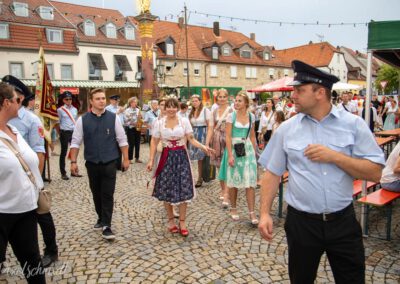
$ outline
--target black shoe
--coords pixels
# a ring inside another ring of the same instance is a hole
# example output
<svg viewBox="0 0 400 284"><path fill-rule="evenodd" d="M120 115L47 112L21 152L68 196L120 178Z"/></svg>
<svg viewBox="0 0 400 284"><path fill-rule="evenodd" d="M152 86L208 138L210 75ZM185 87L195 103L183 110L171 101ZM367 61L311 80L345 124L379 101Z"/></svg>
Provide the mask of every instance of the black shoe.
<svg viewBox="0 0 400 284"><path fill-rule="evenodd" d="M47 268L48 267L53 263L58 260L58 254L48 255L50 254L45 254L42 258L42 264L44 268Z"/></svg>
<svg viewBox="0 0 400 284"><path fill-rule="evenodd" d="M93 229L95 230L99 230L103 228L103 226L100 219L96 221L98 222L94 225Z"/></svg>
<svg viewBox="0 0 400 284"><path fill-rule="evenodd" d="M115 239L115 236L112 231L110 227L105 227L103 230L102 235L104 239L111 240Z"/></svg>
<svg viewBox="0 0 400 284"><path fill-rule="evenodd" d="M62 177L63 180L69 180L69 177L65 174L63 174Z"/></svg>

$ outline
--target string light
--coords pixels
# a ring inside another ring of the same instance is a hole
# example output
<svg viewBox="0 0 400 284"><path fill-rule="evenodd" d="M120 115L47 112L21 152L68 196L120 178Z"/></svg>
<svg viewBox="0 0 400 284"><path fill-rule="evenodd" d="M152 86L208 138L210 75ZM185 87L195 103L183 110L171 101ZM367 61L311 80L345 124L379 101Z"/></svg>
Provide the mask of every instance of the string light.
<svg viewBox="0 0 400 284"><path fill-rule="evenodd" d="M205 13L197 11L194 11L195 14L203 15L203 16L216 18L221 19L227 19L231 21L236 20L242 21L245 22L251 22L256 24L260 23L271 24L279 24L279 26L286 25L292 25L313 26L326 26L330 28L332 26L350 26L357 27L357 25L364 25L368 26L368 23L360 22L351 22L345 23L347 22L333 23L320 23L320 21L312 22L294 22L276 21L272 21L256 19L244 18L240 18L236 17L219 15L215 14Z"/></svg>

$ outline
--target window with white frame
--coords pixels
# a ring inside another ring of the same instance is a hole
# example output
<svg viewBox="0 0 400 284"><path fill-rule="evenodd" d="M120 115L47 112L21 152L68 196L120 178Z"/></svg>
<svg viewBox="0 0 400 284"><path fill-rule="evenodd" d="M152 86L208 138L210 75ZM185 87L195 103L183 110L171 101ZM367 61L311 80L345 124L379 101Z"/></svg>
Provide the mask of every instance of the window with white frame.
<svg viewBox="0 0 400 284"><path fill-rule="evenodd" d="M251 78L252 78L256 79L257 77L257 68L256 67L252 67L251 70Z"/></svg>
<svg viewBox="0 0 400 284"><path fill-rule="evenodd" d="M275 70L272 68L270 68L269 71L269 75L270 79L273 79L274 78Z"/></svg>
<svg viewBox="0 0 400 284"><path fill-rule="evenodd" d="M222 52L224 56L229 56L230 54L230 48L226 46L224 48L223 46Z"/></svg>
<svg viewBox="0 0 400 284"><path fill-rule="evenodd" d="M217 60L218 58L218 54L219 56L218 51L218 47L212 47L212 59L213 59Z"/></svg>
<svg viewBox="0 0 400 284"><path fill-rule="evenodd" d="M16 16L27 17L29 16L29 12L28 3L14 2L13 1L12 8Z"/></svg>
<svg viewBox="0 0 400 284"><path fill-rule="evenodd" d="M251 67L245 67L245 77L246 79L251 78Z"/></svg>
<svg viewBox="0 0 400 284"><path fill-rule="evenodd" d="M63 31L58 29L46 29L47 41L50 43L62 43L63 41Z"/></svg>
<svg viewBox="0 0 400 284"><path fill-rule="evenodd" d="M133 26L129 25L127 25L124 30L125 34L125 38L128 40L135 40L135 30Z"/></svg>
<svg viewBox="0 0 400 284"><path fill-rule="evenodd" d="M284 75L285 77L289 75L289 70L288 69L284 69Z"/></svg>
<svg viewBox="0 0 400 284"><path fill-rule="evenodd" d="M173 56L174 54L174 45L171 43L166 43L166 55L168 55Z"/></svg>
<svg viewBox="0 0 400 284"><path fill-rule="evenodd" d="M49 76L52 81L54 78L54 65L52 63L48 63L46 64Z"/></svg>
<svg viewBox="0 0 400 284"><path fill-rule="evenodd" d="M90 20L86 20L84 23L84 32L86 36L96 36L95 22L94 24L94 22Z"/></svg>
<svg viewBox="0 0 400 284"><path fill-rule="evenodd" d="M270 53L266 52L264 54L264 60L270 60Z"/></svg>
<svg viewBox="0 0 400 284"><path fill-rule="evenodd" d="M7 24L0 23L0 39L8 39L9 37L9 25Z"/></svg>
<svg viewBox="0 0 400 284"><path fill-rule="evenodd" d="M201 64L199 63L195 63L194 66L194 75L196 76L200 76L200 72Z"/></svg>
<svg viewBox="0 0 400 284"><path fill-rule="evenodd" d="M61 67L61 79L64 80L73 80L72 65L70 64L62 64Z"/></svg>
<svg viewBox="0 0 400 284"><path fill-rule="evenodd" d="M24 78L23 65L23 63L21 62L10 62L10 66L9 64L10 70L10 74L15 77L19 79L20 79Z"/></svg>
<svg viewBox="0 0 400 284"><path fill-rule="evenodd" d="M211 65L210 66L210 77L216 77L218 76L218 72L217 65L213 64Z"/></svg>
<svg viewBox="0 0 400 284"><path fill-rule="evenodd" d="M237 66L230 66L230 77L233 78L237 78Z"/></svg>
<svg viewBox="0 0 400 284"><path fill-rule="evenodd" d="M117 38L116 27L113 23L109 23L105 26L106 32L106 36L109 38Z"/></svg>
<svg viewBox="0 0 400 284"><path fill-rule="evenodd" d="M49 20L53 20L54 18L54 11L52 7L42 6L40 6L39 9L39 14L42 19Z"/></svg>

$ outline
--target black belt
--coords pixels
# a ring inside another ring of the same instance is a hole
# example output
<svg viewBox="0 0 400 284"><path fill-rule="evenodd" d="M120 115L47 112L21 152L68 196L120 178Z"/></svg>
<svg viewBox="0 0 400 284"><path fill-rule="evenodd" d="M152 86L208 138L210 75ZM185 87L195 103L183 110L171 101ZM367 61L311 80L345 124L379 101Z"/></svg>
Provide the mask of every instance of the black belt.
<svg viewBox="0 0 400 284"><path fill-rule="evenodd" d="M73 130L66 130L60 129L61 132L73 132Z"/></svg>
<svg viewBox="0 0 400 284"><path fill-rule="evenodd" d="M302 215L309 218L318 220L323 221L332 221L341 217L351 212L354 212L353 207L353 203L352 203L343 209L335 212L329 213L319 213L321 214L315 213L310 213L302 211L300 211L289 205L288 206L288 212L291 212L300 215Z"/></svg>

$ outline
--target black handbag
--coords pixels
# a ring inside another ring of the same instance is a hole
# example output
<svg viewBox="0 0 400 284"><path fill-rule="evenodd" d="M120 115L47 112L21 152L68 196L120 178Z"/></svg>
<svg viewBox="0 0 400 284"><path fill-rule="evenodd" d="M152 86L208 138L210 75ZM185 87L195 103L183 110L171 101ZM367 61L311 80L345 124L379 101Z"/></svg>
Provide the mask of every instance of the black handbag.
<svg viewBox="0 0 400 284"><path fill-rule="evenodd" d="M236 157L242 157L246 156L245 143L246 142L241 142L243 143L238 143L233 145L234 147L234 152L235 150ZM245 139L243 140L246 141L249 135L251 127L251 123L252 123L251 119L251 115L249 113L249 126L247 134Z"/></svg>

